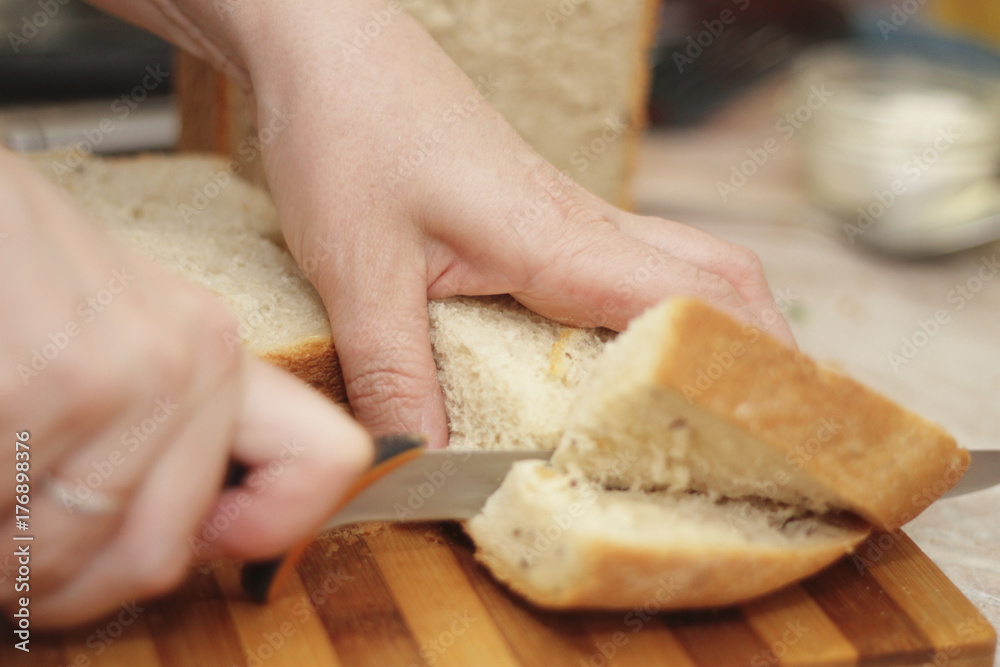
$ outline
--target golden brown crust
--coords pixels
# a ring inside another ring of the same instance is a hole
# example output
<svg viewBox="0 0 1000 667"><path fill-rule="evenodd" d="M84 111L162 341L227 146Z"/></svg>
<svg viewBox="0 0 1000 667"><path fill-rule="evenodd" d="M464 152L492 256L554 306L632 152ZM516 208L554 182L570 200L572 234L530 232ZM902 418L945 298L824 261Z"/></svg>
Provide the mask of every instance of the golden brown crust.
<svg viewBox="0 0 1000 667"><path fill-rule="evenodd" d="M958 448L953 438L936 425L903 408L861 384L821 366L749 324L740 324L696 299L680 299L672 310L672 334L657 371L657 382L684 395L691 402L759 438L783 456L789 471L801 468L842 497L844 507L860 514L882 528L894 529L913 518L957 482L969 463L968 451Z"/></svg>
<svg viewBox="0 0 1000 667"><path fill-rule="evenodd" d="M581 562L573 578L573 586L559 591L539 588L509 563L482 549L477 549L476 556L497 578L519 594L538 606L555 609L631 609L655 604L658 610L709 608L736 604L771 592L816 573L853 551L868 535L869 529L858 522L844 539L807 547L770 548L748 546L744 549L689 547L680 544L672 551L639 547L609 540L590 544L578 550Z"/></svg>
<svg viewBox="0 0 1000 667"><path fill-rule="evenodd" d="M659 4L658 0L646 0L642 20L643 29L640 33L634 54L634 70L632 94L629 104L630 117L625 139L623 161L619 181L619 190L616 205L626 211L634 211L633 194L634 176L637 168L640 140L648 122L647 111L651 73L649 57L657 31Z"/></svg>
<svg viewBox="0 0 1000 667"><path fill-rule="evenodd" d="M253 350L256 356L290 372L301 380L310 384L332 400L349 410L345 385L338 359L331 336L312 336L291 345L261 351Z"/></svg>

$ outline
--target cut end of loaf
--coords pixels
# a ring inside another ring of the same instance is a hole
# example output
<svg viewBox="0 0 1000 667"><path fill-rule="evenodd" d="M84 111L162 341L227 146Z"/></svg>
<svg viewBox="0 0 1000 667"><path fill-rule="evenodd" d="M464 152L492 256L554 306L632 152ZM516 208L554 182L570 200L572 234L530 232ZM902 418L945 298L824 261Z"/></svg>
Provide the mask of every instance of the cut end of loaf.
<svg viewBox="0 0 1000 667"><path fill-rule="evenodd" d="M884 528L895 529L915 516L959 479L969 457L945 431L854 381L821 366L749 324L741 324L698 300L676 297L642 315L607 349L573 407L556 461L579 466L592 477L615 483L604 470L610 457L624 450L634 453L637 464L623 472L628 484L646 488L661 486L715 491L731 497L756 495L822 512L831 509L850 510Z"/></svg>
<svg viewBox="0 0 1000 667"><path fill-rule="evenodd" d="M895 529L951 485L934 484L967 457L944 432L861 385L828 370L749 325L740 324L696 299L674 298L646 312L604 349L570 408L565 431L550 464L527 462L518 464L468 528L479 548L477 556L500 579L538 605L550 607L631 608L670 583L663 609L728 605L755 597L815 573L852 550L868 533L868 521ZM924 490L920 502L910 493Z"/></svg>
<svg viewBox="0 0 1000 667"><path fill-rule="evenodd" d="M536 460L517 464L481 513L466 525L478 547L477 556L500 579L537 605L553 608L630 609L655 596L662 610L730 605L761 595L814 573L853 550L868 533L867 524L843 515L816 516L799 508L753 499L729 499L702 493L628 490L611 491L582 474L567 474Z"/></svg>

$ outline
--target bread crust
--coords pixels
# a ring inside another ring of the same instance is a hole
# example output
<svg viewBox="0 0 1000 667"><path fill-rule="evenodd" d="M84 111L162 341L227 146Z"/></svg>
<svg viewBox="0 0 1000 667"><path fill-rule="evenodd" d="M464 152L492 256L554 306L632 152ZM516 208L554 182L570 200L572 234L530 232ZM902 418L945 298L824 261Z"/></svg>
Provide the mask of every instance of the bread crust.
<svg viewBox="0 0 1000 667"><path fill-rule="evenodd" d="M574 586L557 590L536 586L507 561L482 548L476 550L476 558L489 568L493 575L517 593L539 606L554 609L583 609L624 610L655 604L658 611L719 607L739 603L771 592L816 573L853 551L867 537L869 529L860 524L844 539L810 547L766 548L747 546L739 551L688 548L681 544L669 551L636 547L609 540L601 540L590 544L580 552L581 563L573 577Z"/></svg>
<svg viewBox="0 0 1000 667"><path fill-rule="evenodd" d="M883 528L892 531L913 518L955 484L969 465L969 456L946 431L857 382L820 365L749 324L741 324L700 301L686 298L675 300L672 307L672 333L662 349L655 379L661 387L683 394L691 402L757 437L784 457L789 467L797 466L839 495L844 506ZM837 425L817 447L814 436L816 425L832 418Z"/></svg>
<svg viewBox="0 0 1000 667"><path fill-rule="evenodd" d="M350 411L346 389L338 356L333 344L332 337L326 336L312 336L298 341L291 345L269 348L265 350L252 350L255 356L286 370L315 388L335 402Z"/></svg>

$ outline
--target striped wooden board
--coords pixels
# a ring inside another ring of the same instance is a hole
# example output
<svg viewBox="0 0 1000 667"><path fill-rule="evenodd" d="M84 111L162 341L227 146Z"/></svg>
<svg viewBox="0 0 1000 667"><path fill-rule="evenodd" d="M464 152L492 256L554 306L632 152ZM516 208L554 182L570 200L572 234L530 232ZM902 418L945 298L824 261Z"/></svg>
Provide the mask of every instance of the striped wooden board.
<svg viewBox="0 0 1000 667"><path fill-rule="evenodd" d="M709 612L660 614L655 592L645 607L616 613L554 613L532 608L495 583L473 559L473 548L457 525L417 524L406 526L373 525L326 534L310 547L293 578L273 604L259 607L241 597L236 566L227 562L198 570L178 592L153 604L145 603L74 631L32 638L30 656L14 650L9 629L0 652L0 665L28 665L96 667L174 666L277 667L288 665L417 666L541 665L545 667L666 666L877 665L992 666L996 637L993 629L936 566L906 536L875 535L858 551L864 562L844 560L809 581L740 607Z"/></svg>

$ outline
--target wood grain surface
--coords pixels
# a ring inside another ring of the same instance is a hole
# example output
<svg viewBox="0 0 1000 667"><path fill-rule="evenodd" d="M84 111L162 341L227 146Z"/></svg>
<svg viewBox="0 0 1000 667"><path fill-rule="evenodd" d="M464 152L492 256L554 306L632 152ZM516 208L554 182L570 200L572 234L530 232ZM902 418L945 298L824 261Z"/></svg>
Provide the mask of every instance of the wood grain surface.
<svg viewBox="0 0 1000 667"><path fill-rule="evenodd" d="M127 667L344 665L401 666L534 665L552 667L656 666L703 667L794 665L921 665L963 667L992 665L997 635L976 609L905 535L875 534L857 552L812 579L739 607L711 611L661 613L655 590L646 605L626 612L549 612L533 608L496 583L474 559L472 546L457 524L371 525L326 533L307 550L297 572L272 604L261 606L245 600L239 588L239 571L235 563L215 563L196 570L179 591L161 600L124 606L118 613L69 632L32 635L29 655L15 649L10 628L0 652L0 665Z"/></svg>

